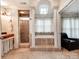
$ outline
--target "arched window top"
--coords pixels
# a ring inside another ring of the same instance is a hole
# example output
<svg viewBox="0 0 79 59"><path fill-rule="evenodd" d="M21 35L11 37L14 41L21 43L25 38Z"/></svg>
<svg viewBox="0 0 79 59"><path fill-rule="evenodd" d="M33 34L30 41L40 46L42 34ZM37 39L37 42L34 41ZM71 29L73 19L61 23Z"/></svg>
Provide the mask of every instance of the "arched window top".
<svg viewBox="0 0 79 59"><path fill-rule="evenodd" d="M36 17L53 17L53 9L51 4L49 0L40 0L36 8Z"/></svg>
<svg viewBox="0 0 79 59"><path fill-rule="evenodd" d="M49 11L48 5L43 4L39 6L39 10L40 14L48 14L48 9Z"/></svg>

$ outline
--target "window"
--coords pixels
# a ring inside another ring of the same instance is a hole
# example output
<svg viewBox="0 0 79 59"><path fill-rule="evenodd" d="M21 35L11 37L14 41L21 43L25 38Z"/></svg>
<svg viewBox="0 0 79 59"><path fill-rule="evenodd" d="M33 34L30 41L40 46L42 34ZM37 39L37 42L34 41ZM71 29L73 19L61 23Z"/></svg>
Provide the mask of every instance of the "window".
<svg viewBox="0 0 79 59"><path fill-rule="evenodd" d="M63 29L62 27L63 31L63 32L67 33L69 37L75 38L79 38L79 18L63 18Z"/></svg>
<svg viewBox="0 0 79 59"><path fill-rule="evenodd" d="M36 20L36 32L52 32L51 26L52 26L51 20Z"/></svg>
<svg viewBox="0 0 79 59"><path fill-rule="evenodd" d="M40 10L40 14L48 14L48 6L46 5L41 5L39 9Z"/></svg>

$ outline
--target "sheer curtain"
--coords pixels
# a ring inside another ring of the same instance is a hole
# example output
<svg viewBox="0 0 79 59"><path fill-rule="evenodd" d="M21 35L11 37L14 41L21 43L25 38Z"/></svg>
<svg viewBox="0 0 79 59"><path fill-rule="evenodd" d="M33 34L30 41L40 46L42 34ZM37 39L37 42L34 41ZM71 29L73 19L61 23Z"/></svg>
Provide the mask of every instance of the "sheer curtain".
<svg viewBox="0 0 79 59"><path fill-rule="evenodd" d="M61 23L63 23L62 28L63 32L67 33L68 37L75 38L79 38L79 18L77 17L78 18L74 17L69 17L71 18L63 18L63 22Z"/></svg>
<svg viewBox="0 0 79 59"><path fill-rule="evenodd" d="M36 22L36 32L52 32L52 23L51 19L43 19L45 20L41 19L37 19Z"/></svg>

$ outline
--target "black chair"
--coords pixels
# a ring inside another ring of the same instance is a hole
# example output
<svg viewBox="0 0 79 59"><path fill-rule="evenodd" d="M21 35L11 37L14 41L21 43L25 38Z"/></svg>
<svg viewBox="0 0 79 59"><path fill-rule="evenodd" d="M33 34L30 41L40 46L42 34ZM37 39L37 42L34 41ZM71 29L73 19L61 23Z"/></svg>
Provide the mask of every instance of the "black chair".
<svg viewBox="0 0 79 59"><path fill-rule="evenodd" d="M68 38L67 34L65 33L61 33L61 45L64 49L65 48L70 51L72 50L79 49L79 39L75 38Z"/></svg>

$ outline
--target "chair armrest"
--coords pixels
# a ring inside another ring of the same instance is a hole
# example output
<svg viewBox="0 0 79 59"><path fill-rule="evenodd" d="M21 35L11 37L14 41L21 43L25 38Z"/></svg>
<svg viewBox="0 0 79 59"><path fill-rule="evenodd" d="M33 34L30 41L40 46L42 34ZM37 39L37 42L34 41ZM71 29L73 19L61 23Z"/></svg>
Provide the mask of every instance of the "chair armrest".
<svg viewBox="0 0 79 59"><path fill-rule="evenodd" d="M69 38L67 39L72 40L79 41L79 39L77 38Z"/></svg>

